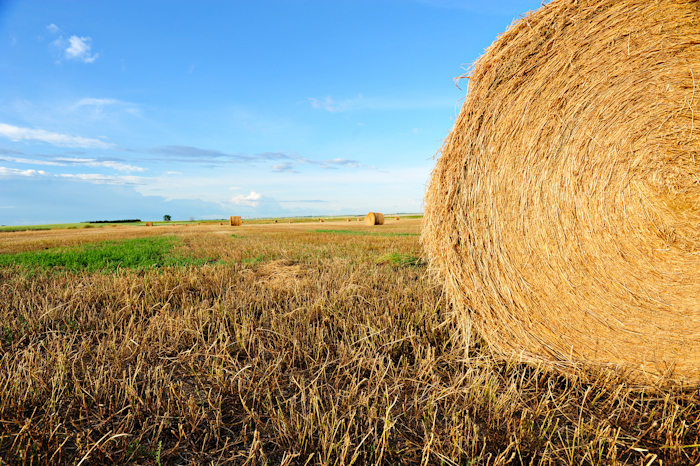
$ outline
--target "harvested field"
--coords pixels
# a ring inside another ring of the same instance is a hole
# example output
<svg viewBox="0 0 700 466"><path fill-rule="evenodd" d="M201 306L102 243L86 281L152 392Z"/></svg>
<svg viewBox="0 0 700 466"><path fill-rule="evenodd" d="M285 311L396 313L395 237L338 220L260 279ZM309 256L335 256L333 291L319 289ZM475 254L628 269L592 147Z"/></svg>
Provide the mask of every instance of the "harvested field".
<svg viewBox="0 0 700 466"><path fill-rule="evenodd" d="M285 464L289 465L368 464L498 465L503 464L648 464L698 464L700 392L635 392L614 375L579 373L566 377L535 367L493 359L475 336L467 353L442 290L427 279L419 242L421 219L404 219L378 229L354 222L291 224L244 225L235 229L214 224L162 229L129 227L24 232L0 237L0 255L40 252L167 237L174 258L188 258L202 265L154 266L100 271L35 268L17 263L0 269L0 464Z"/></svg>

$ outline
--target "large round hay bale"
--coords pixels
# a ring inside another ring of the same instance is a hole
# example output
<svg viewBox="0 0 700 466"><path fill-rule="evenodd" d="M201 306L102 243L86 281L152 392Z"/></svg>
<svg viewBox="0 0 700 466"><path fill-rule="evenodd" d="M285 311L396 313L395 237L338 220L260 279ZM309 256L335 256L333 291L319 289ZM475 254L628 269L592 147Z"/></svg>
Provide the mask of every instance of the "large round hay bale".
<svg viewBox="0 0 700 466"><path fill-rule="evenodd" d="M229 221L229 225L232 226L240 226L243 224L242 220L240 216L230 216Z"/></svg>
<svg viewBox="0 0 700 466"><path fill-rule="evenodd" d="M473 327L495 352L568 369L580 366L621 369L635 384L675 383L700 384L700 46L700 11L697 0L555 0L516 22L490 46L473 67L466 98L453 129L443 146L426 194L423 243L433 271L443 283L467 334Z"/></svg>
<svg viewBox="0 0 700 466"><path fill-rule="evenodd" d="M366 225L383 225L384 223L384 217L383 213L369 212L365 218L365 221Z"/></svg>

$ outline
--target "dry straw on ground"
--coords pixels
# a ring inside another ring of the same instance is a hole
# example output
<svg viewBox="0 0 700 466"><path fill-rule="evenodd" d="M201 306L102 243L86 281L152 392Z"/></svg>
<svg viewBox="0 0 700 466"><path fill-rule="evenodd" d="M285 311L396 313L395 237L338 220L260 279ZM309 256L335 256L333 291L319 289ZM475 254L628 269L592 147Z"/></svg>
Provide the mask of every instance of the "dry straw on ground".
<svg viewBox="0 0 700 466"><path fill-rule="evenodd" d="M383 225L384 223L384 215L381 213L371 212L369 213L368 213L365 219L365 223L368 225Z"/></svg>
<svg viewBox="0 0 700 466"><path fill-rule="evenodd" d="M700 11L696 0L554 0L516 23L495 41L476 63L469 77L469 91L453 130L445 142L427 192L423 242L433 270L445 285L466 329L474 326L495 351L568 369L579 365L622 369L635 384L681 383L686 386L700 383L700 279L700 185Z"/></svg>
<svg viewBox="0 0 700 466"><path fill-rule="evenodd" d="M242 224L242 220L240 216L230 216L229 221L229 225L232 226L241 226Z"/></svg>

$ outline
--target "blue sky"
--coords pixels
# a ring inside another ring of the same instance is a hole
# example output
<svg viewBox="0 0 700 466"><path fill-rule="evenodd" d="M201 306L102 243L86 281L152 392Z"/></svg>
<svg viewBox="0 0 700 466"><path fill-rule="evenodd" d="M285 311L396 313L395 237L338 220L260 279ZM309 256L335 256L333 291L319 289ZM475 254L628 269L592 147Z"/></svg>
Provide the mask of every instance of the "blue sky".
<svg viewBox="0 0 700 466"><path fill-rule="evenodd" d="M13 225L128 218L156 220L169 213L174 219L306 215L363 214L371 210L386 212L419 212L435 154L450 129L466 91L466 80L457 88L453 82L516 17L540 6L540 1L518 0L491 2L466 0L184 1L77 1L0 0L0 224Z"/></svg>

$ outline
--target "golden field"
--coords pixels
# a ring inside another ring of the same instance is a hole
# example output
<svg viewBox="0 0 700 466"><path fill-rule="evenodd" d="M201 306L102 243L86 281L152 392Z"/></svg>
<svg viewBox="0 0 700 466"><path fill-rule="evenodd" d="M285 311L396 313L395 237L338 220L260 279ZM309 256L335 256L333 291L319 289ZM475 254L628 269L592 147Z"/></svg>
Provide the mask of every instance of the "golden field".
<svg viewBox="0 0 700 466"><path fill-rule="evenodd" d="M0 233L0 257L7 259L0 275L0 464L276 464L295 465L434 464L438 465L565 464L693 465L700 462L699 413L700 393L685 391L634 391L614 374L579 374L566 376L492 357L475 334L467 350L443 291L427 275L420 242L421 219L387 220L385 226L366 226L361 222L327 221L323 223L163 226L128 226ZM179 265L91 270L70 266L32 267L32 258L45 252L60 255L89 245L138 243L153 237L167 238L168 254L196 262Z"/></svg>

